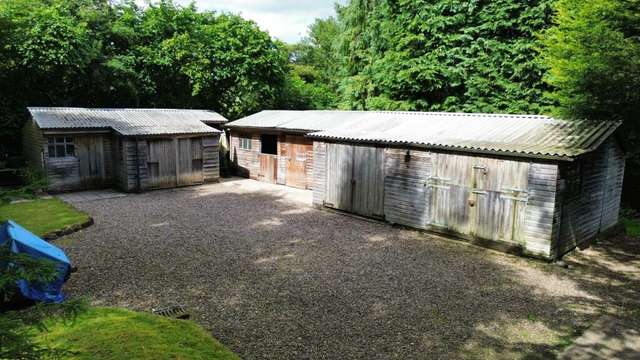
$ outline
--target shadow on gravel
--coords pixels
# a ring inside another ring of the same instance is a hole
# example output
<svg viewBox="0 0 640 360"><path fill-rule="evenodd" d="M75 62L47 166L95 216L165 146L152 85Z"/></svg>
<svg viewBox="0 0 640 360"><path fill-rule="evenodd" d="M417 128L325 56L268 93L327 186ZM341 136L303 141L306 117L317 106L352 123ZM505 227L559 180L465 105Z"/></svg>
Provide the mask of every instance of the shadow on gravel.
<svg viewBox="0 0 640 360"><path fill-rule="evenodd" d="M160 191L79 205L96 219L95 227L71 236L78 238L65 248L81 271L73 276L66 289L75 296L88 296L101 304L142 310L175 303L187 305L197 321L211 330L215 336L245 359L271 359L352 358L365 359L461 357L551 358L595 316L580 306L602 308L632 296L635 289L609 288L627 295L609 294L599 284L610 275L599 263L580 265L593 270L591 277L537 262L501 254L433 236L305 207L266 192L247 192L238 188L218 186L211 191L186 190Z"/></svg>

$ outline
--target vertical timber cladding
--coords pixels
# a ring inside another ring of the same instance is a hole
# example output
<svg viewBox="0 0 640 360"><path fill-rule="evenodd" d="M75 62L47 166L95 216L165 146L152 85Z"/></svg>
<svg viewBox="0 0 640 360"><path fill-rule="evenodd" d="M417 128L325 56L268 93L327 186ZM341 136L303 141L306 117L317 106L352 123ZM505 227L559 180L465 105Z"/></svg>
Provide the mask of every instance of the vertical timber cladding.
<svg viewBox="0 0 640 360"><path fill-rule="evenodd" d="M313 181L312 175L313 161L313 143L302 136L294 135L284 135L280 147L280 156L279 161L284 161L284 183L288 186L305 189L311 188Z"/></svg>
<svg viewBox="0 0 640 360"><path fill-rule="evenodd" d="M338 144L327 144L326 191L324 205L366 216L384 218L384 148Z"/></svg>
<svg viewBox="0 0 640 360"><path fill-rule="evenodd" d="M203 161L203 149L201 137L189 138L153 139L147 139L147 163L149 180L148 187L153 189L158 188L166 188L178 186L197 184L204 182Z"/></svg>
<svg viewBox="0 0 640 360"><path fill-rule="evenodd" d="M79 136L75 138L75 143L78 160L80 180L81 188L86 189L100 188L105 182L105 152L103 136Z"/></svg>
<svg viewBox="0 0 640 360"><path fill-rule="evenodd" d="M400 149L385 149L385 166L384 207L385 219L392 223L405 225L417 228L426 229L431 221L431 189L429 181L432 170L432 155L426 152Z"/></svg>
<svg viewBox="0 0 640 360"><path fill-rule="evenodd" d="M528 192L528 179L530 162L525 161L507 160L486 157L433 153L433 171L430 181L431 193L432 225L476 238L494 240L524 245L524 223Z"/></svg>
<svg viewBox="0 0 640 360"><path fill-rule="evenodd" d="M385 183L384 206L385 218L391 222L419 228L453 232L469 237L495 240L522 245L525 241L525 216L528 194L529 162L429 152L425 151L389 148L385 150Z"/></svg>

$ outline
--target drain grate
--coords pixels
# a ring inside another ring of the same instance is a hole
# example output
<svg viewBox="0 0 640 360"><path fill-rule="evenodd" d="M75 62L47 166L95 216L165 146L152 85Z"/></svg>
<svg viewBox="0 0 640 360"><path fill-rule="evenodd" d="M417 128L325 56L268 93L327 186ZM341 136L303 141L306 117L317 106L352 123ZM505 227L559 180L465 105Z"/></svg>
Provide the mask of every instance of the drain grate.
<svg viewBox="0 0 640 360"><path fill-rule="evenodd" d="M184 305L174 305L170 306L156 309L152 309L152 313L161 316L179 319L190 319L190 314Z"/></svg>

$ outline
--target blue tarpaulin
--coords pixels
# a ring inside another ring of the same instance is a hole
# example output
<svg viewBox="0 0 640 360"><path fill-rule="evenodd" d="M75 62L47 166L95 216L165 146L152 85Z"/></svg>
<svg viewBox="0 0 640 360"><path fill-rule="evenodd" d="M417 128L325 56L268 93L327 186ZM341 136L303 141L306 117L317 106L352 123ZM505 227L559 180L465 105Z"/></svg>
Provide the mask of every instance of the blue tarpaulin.
<svg viewBox="0 0 640 360"><path fill-rule="evenodd" d="M69 276L71 268L69 260L63 251L57 247L43 240L20 226L14 222L9 220L0 225L0 246L8 246L12 253L28 255L36 259L47 259L52 261L57 264L59 274L57 278L49 283L39 284L31 284L23 280L18 281L18 287L21 293L24 297L32 300L50 303L59 303L65 300L62 291L62 286Z"/></svg>

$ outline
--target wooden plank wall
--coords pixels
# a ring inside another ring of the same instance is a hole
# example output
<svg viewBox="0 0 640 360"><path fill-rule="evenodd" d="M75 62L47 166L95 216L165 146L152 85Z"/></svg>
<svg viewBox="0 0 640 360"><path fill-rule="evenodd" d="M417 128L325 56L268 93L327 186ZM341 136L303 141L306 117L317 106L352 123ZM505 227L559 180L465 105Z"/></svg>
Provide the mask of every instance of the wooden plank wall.
<svg viewBox="0 0 640 360"><path fill-rule="evenodd" d="M74 140L76 157L54 158L48 158L48 147L44 145L47 141L46 137L43 137L43 152L48 180L48 189L52 191L61 191L82 190L102 188L113 184L113 175L112 162L113 155L110 135L100 135L92 134L88 135L70 134L66 134L63 136L71 136ZM86 164L81 164L81 161L86 162L87 158L82 153L80 146L86 146L87 144L92 145L88 147L92 151L91 156L93 162L93 166L100 166L99 177L94 181L84 182L81 176L81 166Z"/></svg>
<svg viewBox="0 0 640 360"><path fill-rule="evenodd" d="M236 169L237 175L254 179L258 178L260 167L260 134L245 134L236 132L233 129L230 134L230 152L231 160ZM251 150L240 149L239 144L239 137L251 137Z"/></svg>
<svg viewBox="0 0 640 360"><path fill-rule="evenodd" d="M114 165L113 161L114 155L114 149L113 138L110 136L104 136L103 139L104 161L104 170L105 172L104 185L109 186L114 184Z"/></svg>
<svg viewBox="0 0 640 360"><path fill-rule="evenodd" d="M43 169L43 146L46 141L43 136L42 131L38 128L33 119L29 119L25 124L22 131L23 151L23 155L28 165L33 166L39 169Z"/></svg>
<svg viewBox="0 0 640 360"><path fill-rule="evenodd" d="M624 170L624 159L621 151L612 138L604 143L594 152L584 155L575 162L581 171L577 172L566 171L572 164L563 164L560 172L561 176L559 187L562 191L561 198L561 213L559 235L557 246L554 250L558 257L583 243L591 241L597 238L600 232L617 223ZM569 194L569 184L577 181L580 185L580 192L576 194Z"/></svg>
<svg viewBox="0 0 640 360"><path fill-rule="evenodd" d="M326 155L326 182L324 204L333 208L346 211L352 211L353 182L353 159L354 148L352 145L331 143L327 144Z"/></svg>
<svg viewBox="0 0 640 360"><path fill-rule="evenodd" d="M138 170L140 173L140 190L148 189L148 169L146 160L147 158L147 145L146 140L142 139L128 138L122 138L123 142L123 148L124 154L123 158L125 163L122 167L123 177L123 183L125 186L122 190L129 191L138 191Z"/></svg>
<svg viewBox="0 0 640 360"><path fill-rule="evenodd" d="M314 157L313 166L313 205L317 207L322 206L325 198L326 182L326 150L327 144L323 142L314 141L313 146Z"/></svg>
<svg viewBox="0 0 640 360"><path fill-rule="evenodd" d="M218 151L220 139L219 135L211 136L203 137L202 141L203 159L203 171L204 179L205 183L215 182L219 181L220 177L220 167Z"/></svg>
<svg viewBox="0 0 640 360"><path fill-rule="evenodd" d="M553 244L557 236L555 228L559 214L559 208L556 203L558 174L558 165L551 163L531 163L528 176L528 200L525 215L524 232L525 246L524 251L530 254L538 256L549 257L553 255Z"/></svg>
<svg viewBox="0 0 640 360"><path fill-rule="evenodd" d="M618 224L625 167L625 154L615 140L612 137L609 141L603 144L607 159L607 176L605 180L604 190L605 196L603 203L601 227L601 231L605 231L610 228Z"/></svg>
<svg viewBox="0 0 640 360"><path fill-rule="evenodd" d="M384 149L375 147L363 146L354 146L353 155L353 182L352 211L360 215L369 217L384 218L384 184L385 180L384 157Z"/></svg>
<svg viewBox="0 0 640 360"><path fill-rule="evenodd" d="M307 184L306 188L311 190L313 189L314 179L313 173L315 168L314 161L314 146L313 145L307 147L305 170L306 174Z"/></svg>
<svg viewBox="0 0 640 360"><path fill-rule="evenodd" d="M432 157L427 151L409 151L402 149L385 149L385 171L386 175L384 191L384 211L386 220L395 224L400 224L422 229L426 229L430 221L430 208L428 200L431 196L428 180L432 171Z"/></svg>
<svg viewBox="0 0 640 360"><path fill-rule="evenodd" d="M289 154L289 146L286 142L286 135L281 133L278 137L277 150L277 169L276 171L277 175L276 184L286 184L287 162Z"/></svg>
<svg viewBox="0 0 640 360"><path fill-rule="evenodd" d="M48 151L45 146L45 159L48 182L48 190L53 191L66 191L82 189L80 178L79 162L77 158L70 157L60 158L48 158Z"/></svg>
<svg viewBox="0 0 640 360"><path fill-rule="evenodd" d="M512 159L412 150L397 148L387 148L384 152L384 216L387 221L412 227L450 233L456 233L462 237L481 240L490 240L512 246L517 246L529 254L544 257L553 257L551 248L554 237L554 218L560 215L555 202L558 166L553 163L536 162L520 159ZM341 152L335 149L348 146L314 142L315 163L313 203L317 206L330 202L340 202L341 195L349 185L336 176L348 162L341 163ZM331 206L350 211L343 206L334 204Z"/></svg>

